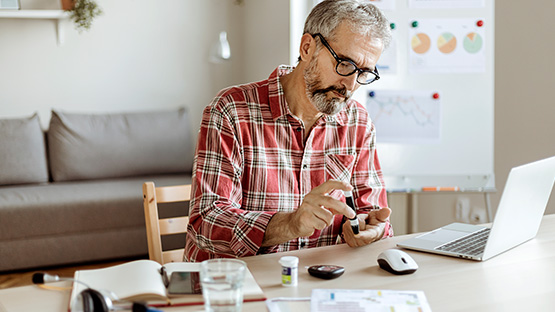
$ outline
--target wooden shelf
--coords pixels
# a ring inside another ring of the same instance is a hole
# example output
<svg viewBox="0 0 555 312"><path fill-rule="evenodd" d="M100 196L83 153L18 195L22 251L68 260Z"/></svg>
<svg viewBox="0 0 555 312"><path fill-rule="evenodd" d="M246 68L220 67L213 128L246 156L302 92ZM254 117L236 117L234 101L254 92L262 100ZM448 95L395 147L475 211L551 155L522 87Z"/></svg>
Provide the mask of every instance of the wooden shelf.
<svg viewBox="0 0 555 312"><path fill-rule="evenodd" d="M69 15L62 10L0 10L0 18L19 19L42 19L55 20L56 24L57 38L58 47L64 44L64 30L62 26L63 21L68 19Z"/></svg>

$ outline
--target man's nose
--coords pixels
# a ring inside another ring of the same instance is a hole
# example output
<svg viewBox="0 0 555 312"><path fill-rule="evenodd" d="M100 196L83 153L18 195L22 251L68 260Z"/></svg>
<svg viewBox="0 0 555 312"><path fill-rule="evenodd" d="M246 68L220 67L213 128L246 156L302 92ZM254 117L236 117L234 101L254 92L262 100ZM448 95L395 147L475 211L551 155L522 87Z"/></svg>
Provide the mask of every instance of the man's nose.
<svg viewBox="0 0 555 312"><path fill-rule="evenodd" d="M357 77L357 73L356 72L351 75L347 76L343 76L343 80L342 81L347 90L353 92L358 86L359 85L357 81L356 82Z"/></svg>

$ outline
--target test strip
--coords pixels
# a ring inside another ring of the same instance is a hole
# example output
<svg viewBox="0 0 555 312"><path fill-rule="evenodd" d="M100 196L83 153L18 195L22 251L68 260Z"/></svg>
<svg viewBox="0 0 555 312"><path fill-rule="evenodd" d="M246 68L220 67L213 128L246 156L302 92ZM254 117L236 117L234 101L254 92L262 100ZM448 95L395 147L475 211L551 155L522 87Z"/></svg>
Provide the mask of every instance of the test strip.
<svg viewBox="0 0 555 312"><path fill-rule="evenodd" d="M355 212L355 217L351 219L349 219L350 221L351 227L355 235L359 234L359 223L358 219L356 215L356 209L354 203L354 202L351 191L343 191L345 196L347 205Z"/></svg>

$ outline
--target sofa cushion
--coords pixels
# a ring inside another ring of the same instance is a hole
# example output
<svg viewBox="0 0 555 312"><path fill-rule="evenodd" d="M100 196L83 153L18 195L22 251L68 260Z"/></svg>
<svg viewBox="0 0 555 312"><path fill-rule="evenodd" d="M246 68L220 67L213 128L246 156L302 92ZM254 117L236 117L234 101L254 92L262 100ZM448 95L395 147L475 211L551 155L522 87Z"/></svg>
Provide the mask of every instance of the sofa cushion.
<svg viewBox="0 0 555 312"><path fill-rule="evenodd" d="M9 270L24 269L87 261L102 260L143 255L147 254L147 246L143 208L142 185L145 181L153 181L159 186L191 184L191 174L170 174L112 179L48 183L36 185L20 185L0 187L0 272ZM164 213L167 208L161 210L161 217L171 217L188 212L188 205L183 203L171 203L169 215ZM182 246L184 237L179 241L170 242L169 247ZM162 240L163 247L168 242Z"/></svg>
<svg viewBox="0 0 555 312"><path fill-rule="evenodd" d="M17 119L4 119L0 120L0 185L35 183L48 182L48 171L44 138L44 134L40 126L38 115L36 114L29 118Z"/></svg>
<svg viewBox="0 0 555 312"><path fill-rule="evenodd" d="M185 109L171 111L95 115L89 114L72 114L53 111L48 134L48 148L51 174L54 181L61 181L112 178L154 174L191 172L193 153L187 113Z"/></svg>
<svg viewBox="0 0 555 312"><path fill-rule="evenodd" d="M61 236L78 233L89 233L135 227L139 226L144 228L144 222L142 186L145 181L154 181L159 186L191 184L191 174L169 174L167 175L154 175L102 180L77 181L53 183L38 185L28 185L8 186L0 188L0 242L14 240L37 238L49 236ZM181 203L182 208L188 206Z"/></svg>

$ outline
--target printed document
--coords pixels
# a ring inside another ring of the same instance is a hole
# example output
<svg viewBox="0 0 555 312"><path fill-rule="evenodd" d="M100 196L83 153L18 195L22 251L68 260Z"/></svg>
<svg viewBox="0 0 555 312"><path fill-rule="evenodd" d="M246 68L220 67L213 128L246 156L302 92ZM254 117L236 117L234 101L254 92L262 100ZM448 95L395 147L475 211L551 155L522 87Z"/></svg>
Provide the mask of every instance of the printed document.
<svg viewBox="0 0 555 312"><path fill-rule="evenodd" d="M432 312L423 291L408 291L386 290L372 290L324 289L313 289L311 299L311 312L338 312L342 311L359 312L371 312L379 311L388 312L392 311L399 312Z"/></svg>

